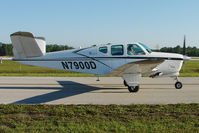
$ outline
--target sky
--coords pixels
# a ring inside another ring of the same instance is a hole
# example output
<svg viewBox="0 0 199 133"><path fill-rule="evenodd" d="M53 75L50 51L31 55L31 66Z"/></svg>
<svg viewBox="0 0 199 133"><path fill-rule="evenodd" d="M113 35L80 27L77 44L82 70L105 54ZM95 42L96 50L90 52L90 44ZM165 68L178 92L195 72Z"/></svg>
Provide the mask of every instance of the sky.
<svg viewBox="0 0 199 133"><path fill-rule="evenodd" d="M188 46L194 46L199 47L199 0L0 0L0 42L7 43L11 43L10 38L10 34L19 31L27 31L32 33L36 36L41 36L46 38L47 44L59 44L72 46L76 48L109 43L126 43L141 42L152 48L160 48L166 46L171 46L182 45L184 35L186 35Z"/></svg>

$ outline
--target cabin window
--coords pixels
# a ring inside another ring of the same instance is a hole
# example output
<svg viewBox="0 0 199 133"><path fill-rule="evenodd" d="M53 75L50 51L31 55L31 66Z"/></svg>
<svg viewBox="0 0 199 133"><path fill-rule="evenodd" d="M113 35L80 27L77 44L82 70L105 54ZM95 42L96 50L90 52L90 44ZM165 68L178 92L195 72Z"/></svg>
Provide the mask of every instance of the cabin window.
<svg viewBox="0 0 199 133"><path fill-rule="evenodd" d="M127 47L127 54L130 55L145 55L145 53L142 49L141 47L140 47L136 44L128 44Z"/></svg>
<svg viewBox="0 0 199 133"><path fill-rule="evenodd" d="M99 51L103 53L107 53L108 50L106 46L102 47L101 48L100 46Z"/></svg>
<svg viewBox="0 0 199 133"><path fill-rule="evenodd" d="M114 55L123 55L123 45L112 45L111 48L111 54Z"/></svg>

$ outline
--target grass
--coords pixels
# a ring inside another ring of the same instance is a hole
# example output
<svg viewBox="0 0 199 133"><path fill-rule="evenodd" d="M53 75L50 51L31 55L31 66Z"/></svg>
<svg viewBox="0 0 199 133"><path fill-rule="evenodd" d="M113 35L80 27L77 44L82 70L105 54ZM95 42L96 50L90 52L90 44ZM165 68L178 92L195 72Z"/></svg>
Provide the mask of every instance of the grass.
<svg viewBox="0 0 199 133"><path fill-rule="evenodd" d="M0 65L0 76L39 76L46 77L44 76L61 77L81 77L91 77L96 75L81 73L71 72L60 70L45 68L33 66L29 66L14 62L15 61L3 61L3 64ZM180 76L185 77L199 77L199 61L188 61L186 62L185 63L185 70L183 73L181 69L181 71Z"/></svg>
<svg viewBox="0 0 199 133"><path fill-rule="evenodd" d="M185 77L199 77L199 61L187 61L183 64L185 65L182 67L181 71L180 72L180 76ZM183 68L184 66L185 69L183 73Z"/></svg>
<svg viewBox="0 0 199 133"><path fill-rule="evenodd" d="M0 105L0 133L19 132L21 133L26 132L31 132L35 133L44 132L52 133L69 132L79 132L83 133L96 132L144 132L150 133L159 132L165 133L170 132L185 132L190 133L199 131L199 104L187 104L165 105L14 105Z"/></svg>

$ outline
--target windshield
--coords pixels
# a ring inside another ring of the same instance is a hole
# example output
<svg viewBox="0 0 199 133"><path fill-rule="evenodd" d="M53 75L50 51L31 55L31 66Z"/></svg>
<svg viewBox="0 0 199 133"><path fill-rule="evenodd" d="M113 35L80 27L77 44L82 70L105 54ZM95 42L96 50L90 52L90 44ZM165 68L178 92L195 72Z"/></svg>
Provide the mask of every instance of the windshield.
<svg viewBox="0 0 199 133"><path fill-rule="evenodd" d="M150 54L152 52L150 48L149 48L145 45L141 43L138 44L142 45Z"/></svg>

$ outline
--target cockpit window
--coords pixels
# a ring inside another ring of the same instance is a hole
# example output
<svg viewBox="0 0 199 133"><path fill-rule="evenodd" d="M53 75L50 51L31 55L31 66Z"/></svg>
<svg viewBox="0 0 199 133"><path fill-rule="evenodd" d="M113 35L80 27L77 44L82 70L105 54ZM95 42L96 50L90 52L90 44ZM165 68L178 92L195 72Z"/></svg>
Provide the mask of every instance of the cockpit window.
<svg viewBox="0 0 199 133"><path fill-rule="evenodd" d="M112 45L111 48L111 54L114 55L123 55L123 45Z"/></svg>
<svg viewBox="0 0 199 133"><path fill-rule="evenodd" d="M152 51L149 47L148 47L145 45L141 43L138 44L142 45L150 54Z"/></svg>
<svg viewBox="0 0 199 133"><path fill-rule="evenodd" d="M136 44L128 44L127 47L127 54L130 55L145 55L145 52Z"/></svg>
<svg viewBox="0 0 199 133"><path fill-rule="evenodd" d="M107 53L107 51L108 51L106 46L102 47L101 48L100 46L99 51L103 53Z"/></svg>

